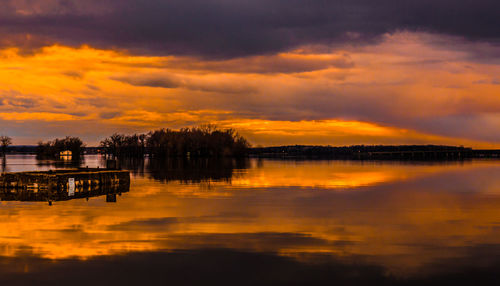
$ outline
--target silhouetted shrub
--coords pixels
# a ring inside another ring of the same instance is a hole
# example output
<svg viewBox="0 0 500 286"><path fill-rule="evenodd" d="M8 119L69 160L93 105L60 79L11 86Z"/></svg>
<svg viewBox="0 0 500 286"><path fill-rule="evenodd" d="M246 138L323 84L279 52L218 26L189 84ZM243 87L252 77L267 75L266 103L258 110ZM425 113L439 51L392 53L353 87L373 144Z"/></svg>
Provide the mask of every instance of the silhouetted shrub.
<svg viewBox="0 0 500 286"><path fill-rule="evenodd" d="M72 160L78 160L83 152L84 145L81 139L77 137L69 137L69 136L63 139L56 139L52 141L44 142L39 142L37 148L37 158L57 158L61 152L66 151L72 151Z"/></svg>

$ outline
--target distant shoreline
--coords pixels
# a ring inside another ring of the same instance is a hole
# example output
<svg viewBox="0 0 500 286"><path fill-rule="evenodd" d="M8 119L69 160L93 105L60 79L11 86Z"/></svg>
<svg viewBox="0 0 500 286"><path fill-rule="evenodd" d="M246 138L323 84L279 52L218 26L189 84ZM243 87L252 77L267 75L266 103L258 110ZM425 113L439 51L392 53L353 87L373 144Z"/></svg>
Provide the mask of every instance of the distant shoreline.
<svg viewBox="0 0 500 286"><path fill-rule="evenodd" d="M334 159L357 160L456 160L480 158L500 158L500 150L493 149L489 150L468 148L464 147L436 145L361 145L337 147L329 146L288 145L290 146L264 147L250 148L249 153L250 157L265 158L303 158Z"/></svg>
<svg viewBox="0 0 500 286"><path fill-rule="evenodd" d="M450 160L480 158L500 158L500 149L476 149L458 146L430 145L364 145L342 146L300 145L288 145L284 146L260 147L249 148L248 156L254 158L296 158L329 159L362 160L376 159L399 160ZM36 154L36 150L37 146L31 145L24 145L20 146L10 146L7 151L7 154ZM84 154L105 154L104 149L101 147L84 147Z"/></svg>

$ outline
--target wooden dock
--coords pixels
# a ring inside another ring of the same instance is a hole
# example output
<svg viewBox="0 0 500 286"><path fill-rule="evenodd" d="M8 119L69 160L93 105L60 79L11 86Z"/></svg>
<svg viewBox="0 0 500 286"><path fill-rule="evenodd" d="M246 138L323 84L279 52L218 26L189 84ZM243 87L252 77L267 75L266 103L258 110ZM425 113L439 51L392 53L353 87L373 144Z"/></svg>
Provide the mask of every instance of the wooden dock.
<svg viewBox="0 0 500 286"><path fill-rule="evenodd" d="M124 193L129 191L130 181L130 175L128 171L105 169L92 169L85 168L81 169L56 170L43 172L31 172L5 173L0 175L0 199L7 201L46 201L50 202L55 201L61 201L79 198L85 198L104 195L108 197L107 201L113 201L113 195Z"/></svg>

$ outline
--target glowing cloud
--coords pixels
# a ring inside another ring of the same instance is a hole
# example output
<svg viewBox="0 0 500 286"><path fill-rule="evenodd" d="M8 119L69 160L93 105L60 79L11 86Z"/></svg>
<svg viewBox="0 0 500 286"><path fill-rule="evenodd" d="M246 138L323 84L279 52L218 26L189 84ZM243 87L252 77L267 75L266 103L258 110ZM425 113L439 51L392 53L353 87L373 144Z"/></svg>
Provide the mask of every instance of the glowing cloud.
<svg viewBox="0 0 500 286"><path fill-rule="evenodd" d="M491 147L499 146L500 111L499 84L500 64L479 58L478 51L495 52L497 48L487 43L471 43L459 38L423 33L400 32L383 36L382 41L371 45L338 47L325 45L303 46L298 49L274 54L224 59L203 59L187 56L141 56L113 50L103 50L85 46L74 48L58 45L46 47L33 54L22 54L18 48L0 49L0 132L17 137L17 143L29 143L54 136L71 135L81 136L92 145L113 132L145 132L155 128L180 128L209 122L236 129L249 138L254 145L281 144L418 144L436 143ZM25 130L26 125L35 126L37 130Z"/></svg>

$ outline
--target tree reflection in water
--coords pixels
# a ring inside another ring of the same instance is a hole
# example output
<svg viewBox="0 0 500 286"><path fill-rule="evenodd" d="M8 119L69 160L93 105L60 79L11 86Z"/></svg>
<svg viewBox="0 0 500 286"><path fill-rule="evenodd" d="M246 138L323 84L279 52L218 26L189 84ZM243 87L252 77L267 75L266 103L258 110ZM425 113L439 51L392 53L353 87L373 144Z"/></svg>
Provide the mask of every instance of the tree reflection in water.
<svg viewBox="0 0 500 286"><path fill-rule="evenodd" d="M250 161L247 159L233 159L229 158L213 159L207 158L187 159L175 158L166 160L150 159L145 159L124 159L120 160L120 165L122 169L130 170L132 174L143 177L147 176L157 181L164 182L177 181L186 184L193 184L214 181L220 181L230 183L232 178L239 175L235 170L240 170L250 168Z"/></svg>

